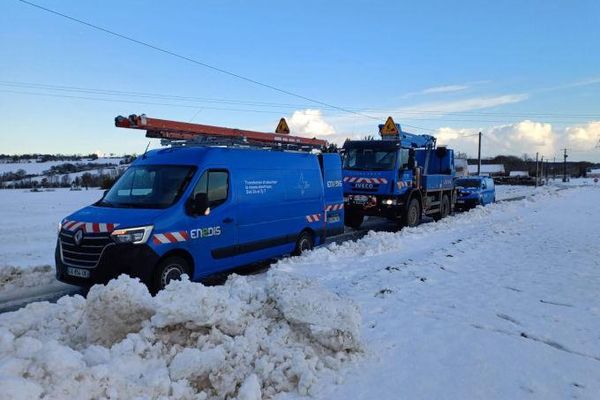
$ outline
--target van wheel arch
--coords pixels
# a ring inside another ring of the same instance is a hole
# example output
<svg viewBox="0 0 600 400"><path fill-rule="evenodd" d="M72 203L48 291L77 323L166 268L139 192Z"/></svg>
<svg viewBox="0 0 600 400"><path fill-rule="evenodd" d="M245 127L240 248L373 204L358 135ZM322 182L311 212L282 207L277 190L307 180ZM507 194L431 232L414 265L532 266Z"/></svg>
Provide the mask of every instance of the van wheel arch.
<svg viewBox="0 0 600 400"><path fill-rule="evenodd" d="M153 275L156 271L156 269L161 262L167 258L172 257L180 257L186 260L190 269L189 277L191 281L194 275L195 267L194 261L192 255L188 251L181 249L173 249L162 255L155 265L153 271Z"/></svg>
<svg viewBox="0 0 600 400"><path fill-rule="evenodd" d="M413 198L416 198L422 211L423 211L423 200L421 192L418 190L416 189L411 192L405 205L405 206L407 209L410 203Z"/></svg>
<svg viewBox="0 0 600 400"><path fill-rule="evenodd" d="M308 250L312 250L314 247L316 236L315 231L310 228L305 228L298 234L295 248L292 254L296 256L301 255L304 250L302 248L301 242L303 238L308 237L310 241Z"/></svg>
<svg viewBox="0 0 600 400"><path fill-rule="evenodd" d="M421 193L417 190L413 190L408 197L403 214L401 218L402 224L404 226L414 226L418 225L421 220L423 213L423 201ZM413 225L408 221L408 217L409 209L413 200L417 201L419 208L419 213L417 217L417 223Z"/></svg>

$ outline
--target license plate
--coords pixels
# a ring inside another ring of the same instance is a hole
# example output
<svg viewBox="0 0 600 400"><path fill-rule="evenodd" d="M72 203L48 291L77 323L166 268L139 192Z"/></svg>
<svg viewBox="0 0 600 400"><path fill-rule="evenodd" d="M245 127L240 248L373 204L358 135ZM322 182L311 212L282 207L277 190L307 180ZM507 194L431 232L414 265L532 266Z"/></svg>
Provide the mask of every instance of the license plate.
<svg viewBox="0 0 600 400"><path fill-rule="evenodd" d="M89 270L67 267L67 274L76 277L85 278L89 278L90 275Z"/></svg>
<svg viewBox="0 0 600 400"><path fill-rule="evenodd" d="M363 204L367 202L368 201L368 197L364 195L357 195L353 197L354 202L359 204Z"/></svg>
<svg viewBox="0 0 600 400"><path fill-rule="evenodd" d="M457 203L461 204L464 203L464 200L457 200Z"/></svg>

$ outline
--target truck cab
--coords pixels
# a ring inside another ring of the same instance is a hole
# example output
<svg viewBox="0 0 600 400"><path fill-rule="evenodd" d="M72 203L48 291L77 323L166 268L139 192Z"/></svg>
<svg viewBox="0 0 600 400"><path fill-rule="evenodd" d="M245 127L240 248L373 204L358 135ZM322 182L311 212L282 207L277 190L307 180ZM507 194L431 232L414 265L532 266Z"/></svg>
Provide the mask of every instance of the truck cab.
<svg viewBox="0 0 600 400"><path fill-rule="evenodd" d="M379 216L394 220L403 225L417 225L423 214L428 214L437 219L443 218L451 212L456 198L453 185L454 169L454 159L452 150L442 147L435 148L435 138L428 135L417 135L402 131L399 125L389 118L385 125L380 125L381 140L346 141L343 147L343 181L346 225L356 229L361 226L365 216Z"/></svg>

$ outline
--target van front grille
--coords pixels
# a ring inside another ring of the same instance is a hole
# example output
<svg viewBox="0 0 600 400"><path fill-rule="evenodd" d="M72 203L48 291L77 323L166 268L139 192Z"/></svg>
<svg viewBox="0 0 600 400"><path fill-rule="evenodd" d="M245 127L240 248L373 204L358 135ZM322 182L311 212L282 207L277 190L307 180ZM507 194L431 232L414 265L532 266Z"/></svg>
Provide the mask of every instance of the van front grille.
<svg viewBox="0 0 600 400"><path fill-rule="evenodd" d="M59 236L60 243L61 257L64 264L76 267L87 268L92 268L96 267L105 248L115 244L111 241L109 233L84 233L81 242L77 245L74 239L75 232L70 232L62 230Z"/></svg>

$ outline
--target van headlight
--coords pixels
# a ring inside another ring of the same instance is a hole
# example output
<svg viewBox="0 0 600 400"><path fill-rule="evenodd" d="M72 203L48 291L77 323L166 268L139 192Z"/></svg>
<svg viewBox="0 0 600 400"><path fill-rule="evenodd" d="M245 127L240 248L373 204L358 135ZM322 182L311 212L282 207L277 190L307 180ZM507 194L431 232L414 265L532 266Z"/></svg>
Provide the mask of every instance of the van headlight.
<svg viewBox="0 0 600 400"><path fill-rule="evenodd" d="M112 239L117 243L124 243L141 244L146 243L149 238L153 228L153 226L145 226L141 227L138 227L114 230L111 235Z"/></svg>

